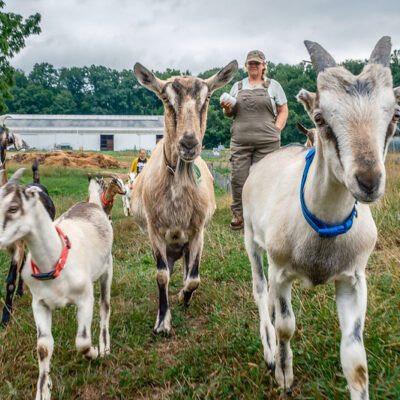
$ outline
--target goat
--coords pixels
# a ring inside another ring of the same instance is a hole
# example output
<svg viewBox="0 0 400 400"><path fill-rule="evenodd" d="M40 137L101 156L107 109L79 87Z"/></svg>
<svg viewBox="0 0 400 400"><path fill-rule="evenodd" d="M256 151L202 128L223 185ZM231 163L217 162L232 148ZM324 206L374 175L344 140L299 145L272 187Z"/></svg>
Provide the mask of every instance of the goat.
<svg viewBox="0 0 400 400"><path fill-rule="evenodd" d="M168 285L175 261L183 256L184 270L183 288L178 296L187 306L200 282L199 270L203 247L204 229L216 209L212 177L205 162L199 157L205 132L208 107L211 93L231 80L238 68L237 62L233 61L215 75L205 80L193 77L173 77L165 81L156 78L154 74L137 62L134 67L134 74L141 84L152 91L163 101L165 113L165 130L164 137L157 145L145 167L132 185L131 202L131 211L135 221L143 230L147 229L157 267L157 282L159 290L159 308L154 333L169 333L171 328L171 316L168 300Z"/></svg>
<svg viewBox="0 0 400 400"><path fill-rule="evenodd" d="M124 186L125 190L125 194L123 196L122 194L122 199L124 215L127 216L131 215L130 206L131 193L132 185L136 177L136 173L129 173L129 178L127 182Z"/></svg>
<svg viewBox="0 0 400 400"><path fill-rule="evenodd" d="M21 268L23 267L25 259L25 248L24 243L21 241L16 243L8 249L12 257L8 274L6 280L6 297L2 315L1 324L5 327L9 322L11 314L14 295L16 288L16 281L18 273L20 273L17 290L17 294L22 296L23 292L23 281L21 277ZM5 117L4 116L0 122L0 158L1 162L0 179L0 186L7 184L6 161L6 149L11 143L15 144L15 139L13 135L9 133L4 124ZM55 216L55 208L53 203L46 188L40 184L39 168L37 159L35 160L32 166L33 176L33 183L26 186L35 186L41 189L40 198L49 214L53 220ZM10 142L10 138L13 138L14 142Z"/></svg>
<svg viewBox="0 0 400 400"><path fill-rule="evenodd" d="M99 186L98 187L100 197L101 205L104 211L111 220L111 213L114 203L115 196L118 194L125 195L126 191L125 186L123 182L119 177L113 176L111 180L107 181L102 178L95 178Z"/></svg>
<svg viewBox="0 0 400 400"><path fill-rule="evenodd" d="M7 184L0 189L0 248L5 248L22 239L30 250L22 272L23 278L32 293L32 308L37 330L37 351L39 362L39 376L37 384L36 400L50 400L51 383L50 374L50 361L53 351L53 340L51 329L52 311L68 304L76 304L78 328L75 342L78 351L88 359L95 359L98 355L98 349L91 344L91 327L94 297L93 292L93 282L99 279L101 284L100 325L100 356L110 353L109 317L110 313L110 291L112 276L112 248L113 234L110 222L100 206L92 202L90 197L88 202L77 203L53 222L39 199L40 190L36 187L22 187L17 185L24 169L20 169L12 177Z"/></svg>
<svg viewBox="0 0 400 400"><path fill-rule="evenodd" d="M385 185L385 169L384 162L388 145L400 116L400 109L396 104L394 92L400 93L400 88L393 89L389 65L391 44L389 37L383 37L374 48L368 64L357 77L342 67L338 67L331 55L317 43L304 41L317 74L317 95L305 96L304 106L315 122L317 131L315 149L308 149L303 146L288 146L268 155L252 169L243 189L243 198L246 248L252 268L254 298L259 310L261 339L267 364L275 370L275 377L280 387L289 390L293 382L292 352L289 343L295 329L295 319L291 304L291 286L294 279L299 278L309 285L323 284L330 281L335 281L337 307L342 334L340 355L343 371L347 380L352 400L368 400L368 372L363 337L367 295L365 269L369 257L375 246L377 230L368 205L383 196ZM265 249L268 257L268 289L263 269L262 253Z"/></svg>

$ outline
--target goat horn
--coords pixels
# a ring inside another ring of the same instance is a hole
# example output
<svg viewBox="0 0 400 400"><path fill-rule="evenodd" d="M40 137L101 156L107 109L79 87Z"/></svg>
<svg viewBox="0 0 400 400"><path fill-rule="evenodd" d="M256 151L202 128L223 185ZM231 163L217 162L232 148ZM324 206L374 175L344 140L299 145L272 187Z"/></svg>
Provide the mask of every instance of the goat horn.
<svg viewBox="0 0 400 400"><path fill-rule="evenodd" d="M390 65L391 43L391 37L389 36L383 36L377 43L374 48L369 59L369 64L380 64L384 66L385 67L389 67Z"/></svg>
<svg viewBox="0 0 400 400"><path fill-rule="evenodd" d="M5 121L8 119L12 119L13 118L9 115L4 115L0 117L0 126L4 126Z"/></svg>
<svg viewBox="0 0 400 400"><path fill-rule="evenodd" d="M318 43L306 40L305 39L304 43L311 58L312 63L314 68L318 74L323 71L327 68L336 67L336 63L332 56L320 45Z"/></svg>
<svg viewBox="0 0 400 400"><path fill-rule="evenodd" d="M25 169L26 168L20 168L14 173L8 181L9 184L18 185L20 179L24 173Z"/></svg>

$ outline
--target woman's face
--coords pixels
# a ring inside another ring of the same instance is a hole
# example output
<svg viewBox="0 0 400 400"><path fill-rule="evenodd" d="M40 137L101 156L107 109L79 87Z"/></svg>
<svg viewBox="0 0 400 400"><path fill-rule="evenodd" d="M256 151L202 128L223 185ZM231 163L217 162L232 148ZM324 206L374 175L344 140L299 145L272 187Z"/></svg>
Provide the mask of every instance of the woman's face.
<svg viewBox="0 0 400 400"><path fill-rule="evenodd" d="M251 61L247 63L246 66L248 73L249 76L254 79L255 78L261 78L262 76L263 70L265 69L265 65L266 64L255 61Z"/></svg>

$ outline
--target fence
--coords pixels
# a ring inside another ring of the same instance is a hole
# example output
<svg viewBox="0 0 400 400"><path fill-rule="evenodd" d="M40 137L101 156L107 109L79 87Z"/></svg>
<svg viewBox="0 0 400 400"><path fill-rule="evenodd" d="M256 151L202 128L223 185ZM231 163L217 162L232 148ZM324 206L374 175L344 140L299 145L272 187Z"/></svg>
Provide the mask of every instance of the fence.
<svg viewBox="0 0 400 400"><path fill-rule="evenodd" d="M230 174L228 175L222 174L215 169L213 163L207 163L208 167L214 179L215 184L220 188L226 192L231 192L231 179Z"/></svg>

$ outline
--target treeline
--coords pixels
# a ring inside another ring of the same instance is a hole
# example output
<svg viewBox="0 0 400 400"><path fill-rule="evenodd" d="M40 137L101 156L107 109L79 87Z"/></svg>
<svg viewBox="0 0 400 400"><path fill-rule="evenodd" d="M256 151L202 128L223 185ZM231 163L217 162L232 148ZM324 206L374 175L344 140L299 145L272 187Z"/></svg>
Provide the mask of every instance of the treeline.
<svg viewBox="0 0 400 400"><path fill-rule="evenodd" d="M119 71L101 66L79 67L55 69L51 64L41 63L34 66L32 71L27 75L22 71L15 71L15 84L12 89L12 99L6 102L9 113L30 114L94 114L105 115L114 114L125 115L129 114L140 115L163 114L162 102L151 92L142 87L135 78L131 70L125 70ZM311 66L302 64L294 65L269 63L268 72L269 77L277 80L283 87L288 98L289 112L289 117L287 125L282 135L283 144L305 140L296 129L296 122L300 122L307 126L312 126L301 105L296 101L295 97L301 87L314 92L316 87L316 76ZM205 147L213 147L219 144L229 145L231 121L223 116L219 103L219 97L223 91L230 91L230 85L216 92L211 99L208 118L207 132L204 141ZM394 86L400 86L400 50L395 50L392 55L391 65L394 81ZM350 60L344 62L344 66L354 73L358 75L366 61ZM189 70L184 72L177 70L168 69L163 72L156 72L157 76L164 79L174 75L189 74ZM206 78L217 72L219 68L214 68L198 75L202 78ZM245 77L244 71L240 69L232 83Z"/></svg>

